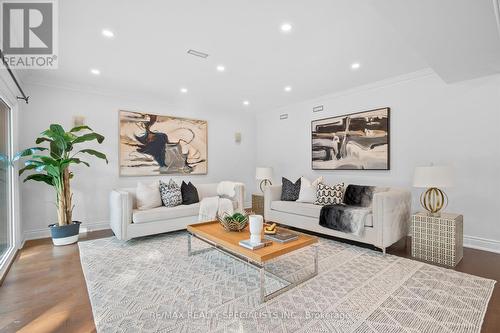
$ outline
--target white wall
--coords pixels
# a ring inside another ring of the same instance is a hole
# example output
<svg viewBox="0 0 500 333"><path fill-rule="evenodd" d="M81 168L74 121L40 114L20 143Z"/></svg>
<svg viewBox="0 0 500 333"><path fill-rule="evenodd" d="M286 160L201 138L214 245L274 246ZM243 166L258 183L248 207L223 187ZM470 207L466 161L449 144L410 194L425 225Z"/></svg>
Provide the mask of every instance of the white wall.
<svg viewBox="0 0 500 333"><path fill-rule="evenodd" d="M52 123L59 123L66 128L71 128L74 115L85 116L87 125L105 136L103 145L96 145L93 147L107 154L110 163L106 165L103 161L90 157L85 159L91 163L91 168L74 166L75 177L72 183L75 204L74 219L83 222L82 226L91 229L107 227L109 214L108 197L111 188L135 186L139 179L152 181L171 177L119 177L118 158L118 109L134 110L152 113L187 117L208 120L208 174L185 177L173 177L179 183L183 180L190 180L196 183L217 182L221 180L232 180L245 182L247 186L246 202L251 200L250 194L255 188L255 118L253 114L239 110L231 114L192 107L182 108L173 106L163 101L155 101L145 98L121 97L61 88L36 85L26 85L25 89L31 95L30 104L22 107L20 123L20 147L33 147L36 136ZM43 184L29 182L21 185L21 202L22 222L26 239L48 236L47 224L56 222L55 195L53 190ZM242 140L240 144L235 143L234 134L237 130L242 133Z"/></svg>
<svg viewBox="0 0 500 333"><path fill-rule="evenodd" d="M313 177L324 176L329 183L344 181L349 183L411 187L414 167L431 163L453 165L455 169L455 186L447 190L450 204L447 211L464 214L466 242L470 246L487 248L500 252L500 227L499 223L500 191L500 150L499 146L500 110L500 75L448 85L431 72L424 71L374 84L350 91L326 96L281 109L262 112L257 115L257 164L274 167L275 182L280 183L281 175L294 180L301 176ZM312 171L311 166L311 120L387 106L391 108L391 171ZM326 107L323 112L313 113L311 107L322 104ZM418 190L414 190L414 210L418 210ZM285 120L278 119L281 113L289 113L289 118Z"/></svg>

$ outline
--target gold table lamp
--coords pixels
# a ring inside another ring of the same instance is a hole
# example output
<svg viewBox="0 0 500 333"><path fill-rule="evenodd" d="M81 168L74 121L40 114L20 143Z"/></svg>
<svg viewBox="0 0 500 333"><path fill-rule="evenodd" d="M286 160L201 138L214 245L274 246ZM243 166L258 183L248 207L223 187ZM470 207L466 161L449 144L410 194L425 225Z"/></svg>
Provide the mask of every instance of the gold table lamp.
<svg viewBox="0 0 500 333"><path fill-rule="evenodd" d="M443 188L452 186L452 171L451 167L445 166L432 166L421 167L416 167L414 176L413 187L426 188L428 189L420 195L420 202L422 206L428 213L431 216L440 217L440 211L446 207L448 203L448 198L444 191L439 188Z"/></svg>
<svg viewBox="0 0 500 333"><path fill-rule="evenodd" d="M271 180L272 176L273 170L271 167L257 167L256 170L256 179L261 181L259 187L263 194L264 192L264 188L270 184L271 186L272 184Z"/></svg>

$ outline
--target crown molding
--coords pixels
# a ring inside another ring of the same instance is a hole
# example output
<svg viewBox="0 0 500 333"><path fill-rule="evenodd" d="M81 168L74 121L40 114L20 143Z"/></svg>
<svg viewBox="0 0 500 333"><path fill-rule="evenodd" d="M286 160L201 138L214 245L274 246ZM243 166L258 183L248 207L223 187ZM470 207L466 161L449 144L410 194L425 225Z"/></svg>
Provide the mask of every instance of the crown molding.
<svg viewBox="0 0 500 333"><path fill-rule="evenodd" d="M438 75L430 68L425 68L427 69L420 70L378 81L353 88L331 93L289 105L273 109L273 111L278 112L287 109L292 105L302 105L319 104L328 100L353 95L360 94L365 92L379 89L404 83L409 82L428 77L436 77L440 79Z"/></svg>
<svg viewBox="0 0 500 333"><path fill-rule="evenodd" d="M163 96L157 94L139 93L135 92L135 93L119 90L101 89L84 85L72 83L65 81L45 81L27 78L24 82L25 85L35 86L54 89L60 89L75 92L114 98L119 98L130 101L142 102L146 100L152 100L160 103L168 107L174 108L179 106L170 102ZM135 96L141 96L139 97L133 97Z"/></svg>

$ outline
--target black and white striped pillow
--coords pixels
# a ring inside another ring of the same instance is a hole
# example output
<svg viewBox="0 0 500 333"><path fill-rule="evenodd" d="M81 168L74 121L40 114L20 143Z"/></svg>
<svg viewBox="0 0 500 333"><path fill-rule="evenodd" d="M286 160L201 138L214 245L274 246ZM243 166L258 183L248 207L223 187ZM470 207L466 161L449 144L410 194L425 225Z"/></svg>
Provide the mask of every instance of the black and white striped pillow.
<svg viewBox="0 0 500 333"><path fill-rule="evenodd" d="M317 199L315 202L316 205L342 204L343 197L344 193L344 183L340 183L333 186L329 186L319 182L317 190Z"/></svg>
<svg viewBox="0 0 500 333"><path fill-rule="evenodd" d="M162 201L164 206L169 207L174 207L182 204L182 197L181 188L171 178L168 184L165 183L160 180L159 183L160 193Z"/></svg>

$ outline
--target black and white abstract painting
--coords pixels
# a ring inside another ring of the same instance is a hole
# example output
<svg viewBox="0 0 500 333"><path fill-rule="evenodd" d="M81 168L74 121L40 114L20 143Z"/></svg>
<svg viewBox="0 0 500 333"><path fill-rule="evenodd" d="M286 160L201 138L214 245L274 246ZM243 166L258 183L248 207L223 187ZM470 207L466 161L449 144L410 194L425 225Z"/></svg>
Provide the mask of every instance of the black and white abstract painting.
<svg viewBox="0 0 500 333"><path fill-rule="evenodd" d="M382 108L373 110L312 121L312 169L317 170L390 170L390 108Z"/></svg>

